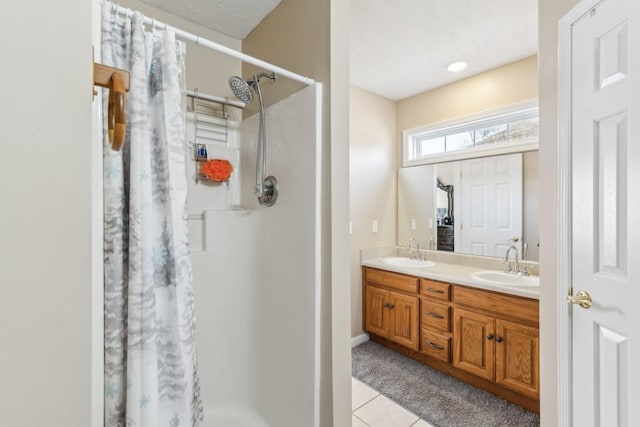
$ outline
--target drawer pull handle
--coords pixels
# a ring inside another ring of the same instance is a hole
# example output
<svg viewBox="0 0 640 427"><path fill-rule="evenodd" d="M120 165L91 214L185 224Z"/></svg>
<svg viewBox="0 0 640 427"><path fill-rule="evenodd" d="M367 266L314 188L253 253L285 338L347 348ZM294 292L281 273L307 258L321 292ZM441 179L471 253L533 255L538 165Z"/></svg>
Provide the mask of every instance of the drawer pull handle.
<svg viewBox="0 0 640 427"><path fill-rule="evenodd" d="M427 310L426 315L432 317L439 319L444 319L444 316L433 313Z"/></svg>
<svg viewBox="0 0 640 427"><path fill-rule="evenodd" d="M433 343L428 340L425 341L426 345L427 345L431 347L439 350L443 350L444 348L443 346L436 344Z"/></svg>
<svg viewBox="0 0 640 427"><path fill-rule="evenodd" d="M427 287L427 291L431 292L436 293L444 294L444 291L442 290L440 290L429 287L428 289Z"/></svg>

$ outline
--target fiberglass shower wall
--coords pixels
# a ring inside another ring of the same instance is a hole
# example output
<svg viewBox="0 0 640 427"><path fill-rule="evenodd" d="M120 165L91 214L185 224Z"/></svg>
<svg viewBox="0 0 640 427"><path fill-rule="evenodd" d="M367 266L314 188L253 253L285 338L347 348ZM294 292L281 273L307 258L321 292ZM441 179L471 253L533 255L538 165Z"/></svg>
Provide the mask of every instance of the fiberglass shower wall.
<svg viewBox="0 0 640 427"><path fill-rule="evenodd" d="M317 426L319 401L320 233L320 140L321 84L314 84L266 109L267 151L267 175L276 175L280 189L279 199L273 207L266 208L259 205L254 195L258 115L247 118L240 127L240 167L234 171L240 187L240 207L204 211L205 251L192 253L197 313L197 341L202 391L205 409L205 426L261 426L282 427Z"/></svg>

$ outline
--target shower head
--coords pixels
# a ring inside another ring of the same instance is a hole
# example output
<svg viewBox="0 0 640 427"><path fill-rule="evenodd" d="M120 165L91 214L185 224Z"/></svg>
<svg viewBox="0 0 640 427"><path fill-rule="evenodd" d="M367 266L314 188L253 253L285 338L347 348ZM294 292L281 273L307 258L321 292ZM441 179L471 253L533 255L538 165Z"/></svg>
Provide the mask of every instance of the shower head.
<svg viewBox="0 0 640 427"><path fill-rule="evenodd" d="M251 102L253 98L253 95L250 86L253 80L246 81L239 77L235 76L229 78L229 85L234 95L239 99L247 104Z"/></svg>
<svg viewBox="0 0 640 427"><path fill-rule="evenodd" d="M274 73L260 73L253 76L253 78L246 80L236 76L229 78L229 84L232 91L236 97L247 104L251 102L253 98L253 94L251 90L253 86L255 90L259 82L259 80L264 77L269 79L274 83L278 75Z"/></svg>

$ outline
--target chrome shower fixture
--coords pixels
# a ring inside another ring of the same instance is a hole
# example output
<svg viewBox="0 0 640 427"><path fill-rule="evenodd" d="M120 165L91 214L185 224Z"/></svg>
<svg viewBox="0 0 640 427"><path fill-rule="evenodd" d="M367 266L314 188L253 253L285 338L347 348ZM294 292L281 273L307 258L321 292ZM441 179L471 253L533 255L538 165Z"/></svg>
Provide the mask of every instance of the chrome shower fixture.
<svg viewBox="0 0 640 427"><path fill-rule="evenodd" d="M273 206L276 202L278 197L279 187L276 178L272 176L265 177L266 161L266 132L264 107L259 82L261 78L268 78L274 83L277 77L275 73L260 73L254 75L251 79L245 80L240 77L234 76L229 79L229 86L236 97L247 104L253 100L253 94L252 89L257 94L259 103L259 125L258 144L256 164L256 182L255 193L260 204L268 207Z"/></svg>
<svg viewBox="0 0 640 427"><path fill-rule="evenodd" d="M251 79L245 80L237 76L232 76L229 80L229 85L233 93L237 98L246 103L251 103L253 99L253 94L251 90L252 86L257 91L259 91L259 80L264 77L269 79L274 83L277 77L275 73L260 73L253 76Z"/></svg>
<svg viewBox="0 0 640 427"><path fill-rule="evenodd" d="M253 99L253 95L248 82L236 76L232 76L234 77L229 78L229 85L234 95L244 103L250 103Z"/></svg>

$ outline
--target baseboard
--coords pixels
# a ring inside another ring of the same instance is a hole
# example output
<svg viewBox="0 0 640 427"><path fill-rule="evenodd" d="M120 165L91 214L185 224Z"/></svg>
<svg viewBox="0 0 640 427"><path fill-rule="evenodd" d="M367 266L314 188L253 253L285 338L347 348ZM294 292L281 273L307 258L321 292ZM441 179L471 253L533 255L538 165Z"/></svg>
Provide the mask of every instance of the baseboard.
<svg viewBox="0 0 640 427"><path fill-rule="evenodd" d="M352 337L351 344L352 348L369 340L369 335L365 333L363 333L353 338Z"/></svg>

